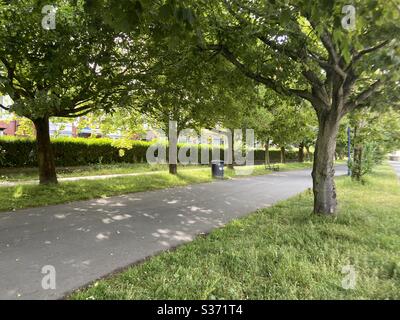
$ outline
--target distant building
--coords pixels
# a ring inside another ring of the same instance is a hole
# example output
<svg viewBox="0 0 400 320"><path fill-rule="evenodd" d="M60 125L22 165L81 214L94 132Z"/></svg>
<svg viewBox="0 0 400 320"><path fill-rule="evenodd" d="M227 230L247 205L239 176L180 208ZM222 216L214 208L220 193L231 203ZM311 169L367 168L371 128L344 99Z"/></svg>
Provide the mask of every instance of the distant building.
<svg viewBox="0 0 400 320"><path fill-rule="evenodd" d="M5 135L14 136L17 130L18 126L17 121L14 120L8 121L0 119L0 136L1 136Z"/></svg>
<svg viewBox="0 0 400 320"><path fill-rule="evenodd" d="M0 136L7 135L15 135L15 134L17 130L17 121L13 120L13 118L10 113L5 110L1 108L0 109ZM8 98L1 96L0 99L0 104L7 107L11 104L11 100Z"/></svg>
<svg viewBox="0 0 400 320"><path fill-rule="evenodd" d="M107 137L113 139L119 139L125 137L122 131L118 130L114 133L105 135L97 128L86 127L82 129L78 129L77 122L68 122L62 123L50 121L49 130L51 137L80 137L84 138L95 137ZM0 108L0 136L15 136L18 130L19 124L18 120L14 120L15 116L7 111ZM202 132L206 134L207 141L202 142L215 145L223 145L228 143L226 132L220 128L213 130L206 130ZM140 140L151 141L155 139L160 138L160 134L157 129L152 128L143 118L143 133L138 133L130 138L134 140ZM180 134L178 141L180 143L191 143L196 144L201 142L200 135L194 134L187 134L189 135ZM8 106L12 104L12 100L6 97L0 96L0 103L5 106Z"/></svg>

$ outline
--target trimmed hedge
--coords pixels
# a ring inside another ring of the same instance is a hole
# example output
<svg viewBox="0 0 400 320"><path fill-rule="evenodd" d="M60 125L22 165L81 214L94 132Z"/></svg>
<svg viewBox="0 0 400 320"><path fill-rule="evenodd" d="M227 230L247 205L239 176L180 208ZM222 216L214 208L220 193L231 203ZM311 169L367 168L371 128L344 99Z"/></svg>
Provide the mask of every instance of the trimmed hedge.
<svg viewBox="0 0 400 320"><path fill-rule="evenodd" d="M124 149L120 152L121 148L112 145L113 140L104 138L96 139L74 138L54 138L52 142L55 158L56 166L60 167L81 166L93 164L132 163L146 163L146 152L152 142L132 141L132 149ZM35 167L37 164L37 155L35 139L8 137L0 137L0 166L5 167ZM255 162L263 162L265 157L265 150L255 150ZM280 151L270 151L270 158L271 162L280 162ZM290 151L285 154L288 161L297 161L297 152ZM212 159L210 146L201 146L199 150L199 162L201 159L201 148L207 148L210 154L209 159ZM222 159L224 154L223 149L220 149Z"/></svg>

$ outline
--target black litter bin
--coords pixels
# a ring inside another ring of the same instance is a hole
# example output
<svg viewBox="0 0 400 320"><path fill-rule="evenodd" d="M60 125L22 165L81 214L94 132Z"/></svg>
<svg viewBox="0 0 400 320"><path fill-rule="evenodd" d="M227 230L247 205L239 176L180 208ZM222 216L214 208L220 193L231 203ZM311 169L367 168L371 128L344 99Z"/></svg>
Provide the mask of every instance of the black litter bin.
<svg viewBox="0 0 400 320"><path fill-rule="evenodd" d="M212 172L212 176L213 178L217 178L222 179L224 176L224 161L220 160L214 160L211 162Z"/></svg>

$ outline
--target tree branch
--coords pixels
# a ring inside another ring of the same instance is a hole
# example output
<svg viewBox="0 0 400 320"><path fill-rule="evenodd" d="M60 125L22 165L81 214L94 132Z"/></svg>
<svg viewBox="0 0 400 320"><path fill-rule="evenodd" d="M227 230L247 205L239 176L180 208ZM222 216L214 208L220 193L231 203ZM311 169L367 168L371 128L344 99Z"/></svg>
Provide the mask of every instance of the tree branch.
<svg viewBox="0 0 400 320"><path fill-rule="evenodd" d="M307 56L319 64L320 67L326 71L331 70L332 68L332 66L327 61L320 57L315 53L309 50L306 51L310 54Z"/></svg>
<svg viewBox="0 0 400 320"><path fill-rule="evenodd" d="M347 75L347 73L342 69L341 64L342 59L336 49L333 40L332 42L332 37L328 31L328 30L324 29L323 33L319 37L323 45L327 51L329 55L330 60L332 63L327 62L327 66L324 62L323 65L324 65L324 69L329 67L330 68L334 70L342 79L346 79ZM313 22L308 18L307 18L310 24L315 31L316 29L316 24ZM321 61L319 62L323 62L325 61Z"/></svg>
<svg viewBox="0 0 400 320"><path fill-rule="evenodd" d="M257 38L262 41L265 45L269 46L272 49L284 54L285 55L293 60L297 62L303 62L302 57L302 56L299 51L290 50L287 46L283 46L273 41L268 39L264 36L262 35L258 35Z"/></svg>
<svg viewBox="0 0 400 320"><path fill-rule="evenodd" d="M68 118L75 118L83 116L88 114L94 110L92 109L90 109L86 111L79 114L69 115L61 115L57 114L53 116L59 117Z"/></svg>
<svg viewBox="0 0 400 320"><path fill-rule="evenodd" d="M355 99L354 101L347 104L345 109L348 113L352 111L358 107L364 102L372 95L377 92L382 83L381 79L375 82L370 86L359 94Z"/></svg>
<svg viewBox="0 0 400 320"><path fill-rule="evenodd" d="M208 45L205 49L214 50L219 52L241 72L247 77L259 83L263 84L267 87L282 95L282 94L295 95L299 97L307 100L315 106L319 105L320 106L323 101L318 99L311 94L308 90L303 90L288 88L284 87L280 85L274 80L257 73L250 70L241 62L237 58L229 49L222 45Z"/></svg>
<svg viewBox="0 0 400 320"><path fill-rule="evenodd" d="M327 51L332 61L336 64L338 64L340 60L340 58L334 46L334 44L328 31L325 29L320 37L320 39L323 45ZM309 22L313 29L316 30L316 24L311 21L308 19Z"/></svg>
<svg viewBox="0 0 400 320"><path fill-rule="evenodd" d="M366 48L360 51L354 55L351 62L347 68L346 67L346 71L347 71L358 61L365 55L371 53L380 49L387 45L390 41L388 40L386 40L377 45L372 47Z"/></svg>
<svg viewBox="0 0 400 320"><path fill-rule="evenodd" d="M216 45L214 46L208 46L209 49L216 50L220 52L225 58L240 70L243 74L252 79L267 86L268 87L279 93L281 88L278 88L278 86L275 81L270 78L267 78L257 73L250 71L244 64L240 62L232 52L224 46L222 45Z"/></svg>
<svg viewBox="0 0 400 320"><path fill-rule="evenodd" d="M93 105L87 105L82 107L76 108L76 107L72 109L64 110L60 112L56 112L55 115L55 116L64 117L77 117L82 115L81 112L85 112L85 114L86 114L92 111L94 107Z"/></svg>
<svg viewBox="0 0 400 320"><path fill-rule="evenodd" d="M307 57L307 50L306 52L302 46L300 49L300 51L291 49L286 45L282 45L277 42L273 40L268 39L268 37L262 34L255 34L256 37L267 46L274 51L278 52L298 63L303 65L304 61ZM305 78L317 91L321 92L323 85L321 81L315 73L310 70L303 69L302 73ZM248 21L235 12L232 7L230 3L226 0L224 0L225 5L232 16L234 16L239 22L241 24L246 26L249 25ZM300 93L303 98L304 96L304 91L294 91L298 92L294 94ZM331 67L327 62L324 67ZM236 5L240 6L240 4L234 1ZM300 28L297 29L300 30Z"/></svg>
<svg viewBox="0 0 400 320"><path fill-rule="evenodd" d="M358 56L359 57L360 57L366 54L373 52L382 48L387 45L390 41L388 40L386 40L381 43L373 47L366 48L360 51L355 57L356 60Z"/></svg>

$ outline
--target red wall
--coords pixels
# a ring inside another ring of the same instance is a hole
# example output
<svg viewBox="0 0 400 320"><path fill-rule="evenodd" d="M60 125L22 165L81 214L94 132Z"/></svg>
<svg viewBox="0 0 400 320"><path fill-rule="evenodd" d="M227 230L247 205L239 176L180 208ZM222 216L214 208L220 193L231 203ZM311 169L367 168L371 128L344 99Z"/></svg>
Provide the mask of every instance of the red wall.
<svg viewBox="0 0 400 320"><path fill-rule="evenodd" d="M0 121L0 128L5 130L3 131L5 135L9 135L14 136L17 130L17 121L13 120L9 122Z"/></svg>

